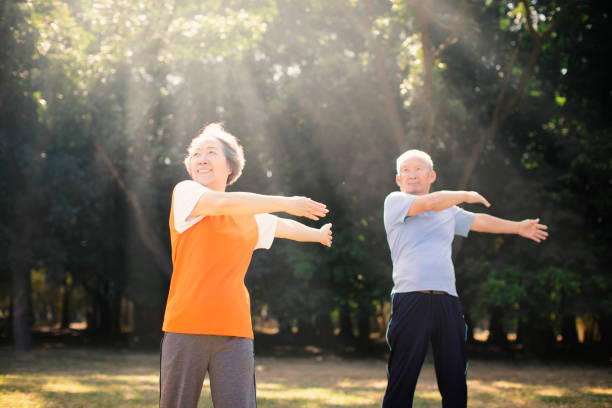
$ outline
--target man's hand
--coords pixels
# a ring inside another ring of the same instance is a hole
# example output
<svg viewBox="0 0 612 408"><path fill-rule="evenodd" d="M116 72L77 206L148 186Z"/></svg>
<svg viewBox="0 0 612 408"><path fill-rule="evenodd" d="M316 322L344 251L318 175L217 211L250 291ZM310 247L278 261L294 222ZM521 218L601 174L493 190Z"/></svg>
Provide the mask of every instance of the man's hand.
<svg viewBox="0 0 612 408"><path fill-rule="evenodd" d="M519 223L519 229L518 234L523 237L533 240L538 243L544 240L548 237L547 226L539 223L539 218L537 219L528 219L524 220Z"/></svg>
<svg viewBox="0 0 612 408"><path fill-rule="evenodd" d="M469 203L480 203L486 206L486 207L490 207L490 203L480 194L474 191L466 191L465 194L465 198L464 202Z"/></svg>
<svg viewBox="0 0 612 408"><path fill-rule="evenodd" d="M286 207L285 212L295 216L305 217L314 220L319 220L320 217L325 217L329 211L326 207L326 205L315 201L306 197L295 196L286 198Z"/></svg>
<svg viewBox="0 0 612 408"><path fill-rule="evenodd" d="M332 229L331 231L332 223L328 223L324 225L319 229L320 239L318 242L328 247L331 247L332 243Z"/></svg>

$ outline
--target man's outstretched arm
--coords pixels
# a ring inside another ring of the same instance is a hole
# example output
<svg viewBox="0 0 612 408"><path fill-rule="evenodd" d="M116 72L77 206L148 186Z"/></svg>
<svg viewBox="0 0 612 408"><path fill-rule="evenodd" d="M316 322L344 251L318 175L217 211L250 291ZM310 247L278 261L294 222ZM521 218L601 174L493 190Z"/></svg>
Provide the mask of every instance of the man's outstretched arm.
<svg viewBox="0 0 612 408"><path fill-rule="evenodd" d="M548 237L547 226L539 223L539 219L528 219L516 222L503 219L486 214L480 213L476 213L471 228L472 231L491 233L516 234L529 239L533 240L538 243L544 240Z"/></svg>

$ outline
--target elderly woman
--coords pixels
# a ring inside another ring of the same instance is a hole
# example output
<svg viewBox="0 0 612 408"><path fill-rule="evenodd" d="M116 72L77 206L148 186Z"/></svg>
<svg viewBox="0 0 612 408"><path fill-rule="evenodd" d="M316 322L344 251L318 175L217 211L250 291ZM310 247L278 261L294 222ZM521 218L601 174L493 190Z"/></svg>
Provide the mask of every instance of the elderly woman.
<svg viewBox="0 0 612 408"><path fill-rule="evenodd" d="M160 407L196 407L207 371L209 375L213 403L216 408L256 407L255 390L253 340L249 295L243 281L254 250L260 248L269 249L275 237L307 242L317 242L330 247L332 240L331 224L326 224L319 229L311 228L293 220L281 218L268 213L282 212L315 220L325 216L328 211L325 205L304 197L269 196L242 192L226 192L226 187L238 179L245 164L243 150L236 137L226 132L220 124L210 124L202 129L189 146L185 164L191 179L180 182L174 187L169 223L172 249L173 271L164 318L160 376Z"/></svg>

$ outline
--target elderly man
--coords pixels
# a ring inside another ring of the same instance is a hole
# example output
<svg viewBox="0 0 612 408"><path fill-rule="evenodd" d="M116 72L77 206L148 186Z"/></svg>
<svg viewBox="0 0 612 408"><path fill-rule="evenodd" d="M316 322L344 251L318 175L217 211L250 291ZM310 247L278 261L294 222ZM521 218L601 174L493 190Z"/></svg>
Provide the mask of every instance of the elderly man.
<svg viewBox="0 0 612 408"><path fill-rule="evenodd" d="M401 189L388 195L384 204L384 224L393 263L393 275L394 285L391 296L392 310L387 333L387 338L391 352L388 363L388 384L383 401L383 408L402 407L411 407L418 376L430 341L431 341L437 379L443 407L467 407L467 361L465 348L466 330L462 309L456 292L454 269L451 257L451 244L455 234L467 237L469 230L481 232L515 234L540 242L547 238L546 226L539 223L539 219L531 219L515 222L480 213L473 214L456 206L462 203L479 203L489 207L489 202L477 192L459 191L441 191L430 193L431 184L437 179L432 160L427 153L417 150L408 150L397 159L396 183Z"/></svg>

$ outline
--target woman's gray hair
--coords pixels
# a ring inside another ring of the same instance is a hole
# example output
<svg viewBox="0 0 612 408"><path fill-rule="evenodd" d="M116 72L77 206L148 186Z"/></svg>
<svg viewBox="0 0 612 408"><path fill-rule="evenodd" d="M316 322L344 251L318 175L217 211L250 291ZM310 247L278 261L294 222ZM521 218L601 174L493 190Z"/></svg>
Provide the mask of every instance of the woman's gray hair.
<svg viewBox="0 0 612 408"><path fill-rule="evenodd" d="M219 140L223 146L224 155L231 171L227 181L227 185L233 184L241 175L245 164L244 151L237 138L225 130L222 123L211 123L201 128L197 136L193 139L188 147L186 156L184 160L184 164L188 173L192 153L201 140L209 138L213 138Z"/></svg>

